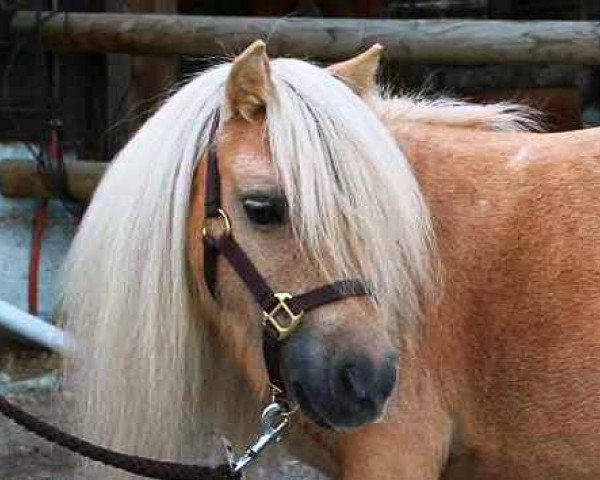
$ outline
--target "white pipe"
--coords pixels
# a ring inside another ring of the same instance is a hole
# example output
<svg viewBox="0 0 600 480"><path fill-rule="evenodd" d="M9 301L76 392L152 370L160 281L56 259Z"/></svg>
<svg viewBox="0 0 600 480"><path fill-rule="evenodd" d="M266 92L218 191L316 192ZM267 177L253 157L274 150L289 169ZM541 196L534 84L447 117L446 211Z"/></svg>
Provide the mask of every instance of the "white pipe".
<svg viewBox="0 0 600 480"><path fill-rule="evenodd" d="M62 354L71 355L77 351L77 346L75 340L67 332L21 310L8 303L0 300L0 326L20 336L37 344L58 352Z"/></svg>

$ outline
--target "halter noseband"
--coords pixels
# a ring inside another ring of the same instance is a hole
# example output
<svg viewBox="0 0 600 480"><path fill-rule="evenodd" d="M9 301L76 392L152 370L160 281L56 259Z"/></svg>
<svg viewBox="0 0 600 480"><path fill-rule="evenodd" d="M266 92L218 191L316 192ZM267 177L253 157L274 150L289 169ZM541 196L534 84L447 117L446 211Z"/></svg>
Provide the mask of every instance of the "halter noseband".
<svg viewBox="0 0 600 480"><path fill-rule="evenodd" d="M214 119L211 129L207 159L205 194L205 218L202 234L204 245L204 275L207 286L212 296L216 299L217 261L219 253L223 255L246 286L263 312L263 352L269 378L275 396L285 396L285 386L281 375L280 360L280 342L288 338L300 324L303 314L307 311L347 297L365 295L369 292L362 280L344 280L325 285L299 295L293 295L283 292L274 292L233 236L231 219L221 205L221 186L216 149L216 134L218 119ZM215 222L220 223L220 228L215 229Z"/></svg>

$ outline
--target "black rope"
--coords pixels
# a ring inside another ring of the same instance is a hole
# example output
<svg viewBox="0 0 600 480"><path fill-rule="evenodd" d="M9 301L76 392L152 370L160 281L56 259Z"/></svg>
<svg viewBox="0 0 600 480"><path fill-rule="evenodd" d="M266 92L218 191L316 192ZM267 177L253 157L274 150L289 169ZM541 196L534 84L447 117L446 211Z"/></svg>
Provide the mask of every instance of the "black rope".
<svg viewBox="0 0 600 480"><path fill-rule="evenodd" d="M150 478L165 480L223 480L240 479L241 474L232 474L228 465L224 464L214 467L174 463L121 453L101 447L64 432L49 424L33 416L11 403L4 397L0 395L0 412L20 426L52 443L59 445L75 453L87 458L130 473Z"/></svg>

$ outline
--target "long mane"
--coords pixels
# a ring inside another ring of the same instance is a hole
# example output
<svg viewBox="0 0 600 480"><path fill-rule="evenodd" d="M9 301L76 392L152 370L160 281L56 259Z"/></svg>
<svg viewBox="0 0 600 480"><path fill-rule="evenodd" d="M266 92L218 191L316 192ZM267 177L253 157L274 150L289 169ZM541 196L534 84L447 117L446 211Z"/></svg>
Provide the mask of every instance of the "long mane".
<svg viewBox="0 0 600 480"><path fill-rule="evenodd" d="M439 97L430 98L422 94L395 96L388 93L383 87L382 92L372 95L368 100L370 105L386 125L397 125L408 122L426 125L439 125L475 129L511 132L517 132L538 131L542 130L541 113L534 108L526 105L507 101L487 104L473 103L458 99Z"/></svg>
<svg viewBox="0 0 600 480"><path fill-rule="evenodd" d="M218 111L223 122L228 115L224 92L231 64L225 64L202 73L177 92L155 113L116 157L93 198L64 266L62 306L68 326L83 344L86 352L84 361L71 370L81 434L93 441L127 452L173 459L197 459L199 454L215 447L211 437L213 425L231 423L231 437L252 427L253 417L224 408L225 400L240 397L236 374L222 367L202 328L206 321L201 298L196 298L189 271L185 231L196 164L207 146L210 121ZM288 201L297 238L334 279L360 277L371 283L381 316L393 329L416 323L419 316L420 292L430 284L434 254L430 216L410 167L388 130L368 105L326 71L298 60L280 59L271 62L273 95L267 106L265 128L272 158Z"/></svg>

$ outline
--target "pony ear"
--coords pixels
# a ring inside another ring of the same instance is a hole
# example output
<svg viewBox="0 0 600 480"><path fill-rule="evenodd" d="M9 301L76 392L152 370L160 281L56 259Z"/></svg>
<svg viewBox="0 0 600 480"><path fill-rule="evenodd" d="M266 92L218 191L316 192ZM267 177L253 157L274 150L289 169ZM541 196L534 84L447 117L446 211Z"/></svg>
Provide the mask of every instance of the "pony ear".
<svg viewBox="0 0 600 480"><path fill-rule="evenodd" d="M270 92L269 59L266 53L266 44L261 40L257 40L248 47L234 60L226 87L226 96L228 104L234 114L250 120L265 107Z"/></svg>
<svg viewBox="0 0 600 480"><path fill-rule="evenodd" d="M354 92L360 96L364 95L376 87L376 76L381 56L383 50L383 46L377 43L361 54L346 61L334 64L328 67L327 70L336 77L348 85Z"/></svg>

